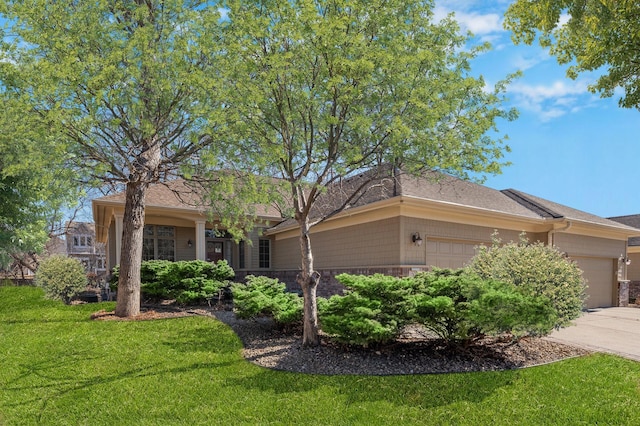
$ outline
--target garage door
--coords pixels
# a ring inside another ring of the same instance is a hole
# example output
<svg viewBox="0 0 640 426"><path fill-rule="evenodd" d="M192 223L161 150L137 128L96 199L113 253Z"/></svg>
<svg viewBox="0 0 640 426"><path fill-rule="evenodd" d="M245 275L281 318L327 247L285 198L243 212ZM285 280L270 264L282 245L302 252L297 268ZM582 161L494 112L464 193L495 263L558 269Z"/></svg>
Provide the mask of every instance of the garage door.
<svg viewBox="0 0 640 426"><path fill-rule="evenodd" d="M614 259L606 258L589 258L573 257L577 262L579 267L584 271L583 275L587 281L587 293L588 297L586 302L588 308L609 307L613 305L614 285Z"/></svg>
<svg viewBox="0 0 640 426"><path fill-rule="evenodd" d="M443 240L443 241L427 239L427 265L443 268L449 268L453 269L460 268L466 265L475 254L476 243L456 242Z"/></svg>

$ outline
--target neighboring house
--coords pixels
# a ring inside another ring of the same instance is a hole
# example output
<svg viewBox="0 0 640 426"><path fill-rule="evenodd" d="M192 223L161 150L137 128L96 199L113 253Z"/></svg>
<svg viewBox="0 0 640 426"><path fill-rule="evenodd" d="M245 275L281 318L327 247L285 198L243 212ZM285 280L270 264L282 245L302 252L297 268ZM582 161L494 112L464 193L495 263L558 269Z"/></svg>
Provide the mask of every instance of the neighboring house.
<svg viewBox="0 0 640 426"><path fill-rule="evenodd" d="M106 256L105 243L97 241L95 237L95 225L92 223L74 221L67 224L65 237L66 241L66 255L80 260L88 274L92 274L97 277L101 277L105 276L107 271L106 264Z"/></svg>
<svg viewBox="0 0 640 426"><path fill-rule="evenodd" d="M628 243L627 256L625 260L626 270L627 273L626 278L630 281L629 286L629 295L631 300L635 301L640 295L640 237L637 236L629 238ZM640 228L640 214L633 215L629 215L613 217L608 219L636 228Z"/></svg>
<svg viewBox="0 0 640 426"><path fill-rule="evenodd" d="M619 271L620 258L627 256L627 238L640 236L640 230L514 190L499 191L445 175L430 174L420 178L390 174L376 180L370 190L357 195L345 209L312 228L311 237L316 270L321 274L320 294L336 292L339 288L333 277L340 272L363 274L381 273L404 276L433 267L459 268L471 259L478 245L491 243L491 236L496 229L503 241L518 241L520 232L526 232L529 239L555 245L578 263L589 283L587 307L618 305L618 280L624 279L624 270ZM236 244L228 235L211 233L219 223L208 221L205 210L195 194L188 201L181 180L152 186L148 192L145 222L145 258L227 260L241 277L247 274L260 274L278 277L293 288L300 266L299 230L295 221L281 218L276 209L264 208L258 219L258 227L248 235L246 240ZM109 269L119 262L124 195L120 193L92 200L97 240L106 243ZM336 210L359 186L364 174L343 181L331 187L318 203L317 215Z"/></svg>
<svg viewBox="0 0 640 426"><path fill-rule="evenodd" d="M66 250L65 241L61 238L57 236L52 236L46 244L43 253L39 254L33 253L23 253L20 258L16 258L6 269L0 269L0 280L5 279L9 279L16 283L28 284L32 284L34 278L38 263L42 259L55 254L66 254Z"/></svg>

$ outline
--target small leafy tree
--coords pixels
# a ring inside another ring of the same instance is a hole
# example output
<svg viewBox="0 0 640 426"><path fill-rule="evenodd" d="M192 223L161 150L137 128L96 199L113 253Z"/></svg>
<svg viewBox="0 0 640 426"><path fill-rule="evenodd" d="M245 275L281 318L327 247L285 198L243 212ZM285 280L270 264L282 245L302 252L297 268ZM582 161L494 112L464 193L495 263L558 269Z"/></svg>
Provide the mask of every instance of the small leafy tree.
<svg viewBox="0 0 640 426"><path fill-rule="evenodd" d="M261 316L268 316L273 318L275 322L281 325L288 325L302 321L303 309L303 300L299 295L292 293L286 291L286 285L278 280L262 276L253 276L251 275L246 277L246 283L237 283L232 285L232 291L234 302L234 311L239 318L251 318Z"/></svg>
<svg viewBox="0 0 640 426"><path fill-rule="evenodd" d="M497 233L492 235L493 243L491 247L481 246L477 253L468 266L468 270L473 271L483 278L497 280L514 285L525 295L547 297L551 302L556 314L556 320L554 327L559 328L569 325L571 321L579 316L584 306L586 285L580 269L577 264L569 259L555 247L547 246L539 242L530 244L525 234L521 234L519 242L512 242L503 245Z"/></svg>
<svg viewBox="0 0 640 426"><path fill-rule="evenodd" d="M429 1L371 0L293 0L255 1L229 0L223 3L229 12L223 26L221 42L228 54L221 57L220 75L224 80L227 139L234 141L234 147L212 155L223 159L230 168L239 165L264 175L277 177L286 183L285 205L280 205L298 224L301 253L301 269L298 279L305 299L303 345L313 346L319 343L316 293L320 275L315 269L311 230L316 225L350 205L375 185L377 178L391 178L380 163L391 164L415 174L429 170L442 170L462 177L500 171L504 140L495 131L498 120L515 118L515 111L502 107L504 89L511 76L488 91L484 79L474 77L470 71L471 60L489 45L464 48L469 41L452 18L434 19L434 3ZM366 169L375 170L329 208L321 207L323 194Z"/></svg>
<svg viewBox="0 0 640 426"><path fill-rule="evenodd" d="M61 255L54 255L42 261L37 269L35 279L36 284L44 289L47 297L54 300L62 300L66 305L70 303L74 296L86 289L87 283L87 277L83 265L79 260Z"/></svg>

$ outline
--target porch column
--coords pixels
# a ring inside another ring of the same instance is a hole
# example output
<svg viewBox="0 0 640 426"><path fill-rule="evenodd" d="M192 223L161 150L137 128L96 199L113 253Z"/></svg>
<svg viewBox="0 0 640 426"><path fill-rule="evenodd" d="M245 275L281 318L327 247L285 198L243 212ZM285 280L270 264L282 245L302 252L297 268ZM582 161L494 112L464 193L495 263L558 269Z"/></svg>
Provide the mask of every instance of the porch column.
<svg viewBox="0 0 640 426"><path fill-rule="evenodd" d="M116 239L115 243L116 253L116 265L120 264L121 254L121 250L123 230L123 214L114 214L115 220L115 231Z"/></svg>
<svg viewBox="0 0 640 426"><path fill-rule="evenodd" d="M206 260L206 251L205 246L206 242L205 233L205 225L206 221L195 221L195 230L196 260Z"/></svg>

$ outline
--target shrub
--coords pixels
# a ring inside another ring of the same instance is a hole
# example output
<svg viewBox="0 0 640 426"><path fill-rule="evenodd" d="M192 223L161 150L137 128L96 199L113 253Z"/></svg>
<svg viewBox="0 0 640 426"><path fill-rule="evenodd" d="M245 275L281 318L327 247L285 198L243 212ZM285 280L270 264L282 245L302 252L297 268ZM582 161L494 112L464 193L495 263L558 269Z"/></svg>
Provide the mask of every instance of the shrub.
<svg viewBox="0 0 640 426"><path fill-rule="evenodd" d="M521 293L512 286L492 280L485 280L476 275L460 270L435 269L431 272L418 274L410 278L397 278L378 274L369 277L343 274L335 277L348 288L345 296L334 296L320 306L320 319L323 329L339 342L365 346L385 343L397 337L404 327L411 323L418 323L423 325L449 344L464 343L488 335L494 336L509 333L517 337L534 334L547 334L553 327L556 317L549 300L544 297L529 296Z"/></svg>
<svg viewBox="0 0 640 426"><path fill-rule="evenodd" d="M141 290L145 296L158 299L174 299L179 303L185 304L205 301L209 303L213 299L220 296L224 288L228 286L235 273L225 260L220 261L215 264L200 260L172 262L164 260L151 260L142 262L141 267ZM118 271L117 266L112 273L111 288L117 287Z"/></svg>
<svg viewBox="0 0 640 426"><path fill-rule="evenodd" d="M555 247L550 247L538 242L530 244L523 233L518 243L511 242L503 245L495 232L492 247L481 246L469 265L468 269L484 278L498 280L516 286L522 294L533 296L544 296L550 300L556 315L556 320L554 327L559 328L569 325L573 319L578 318L584 306L586 285L580 268Z"/></svg>
<svg viewBox="0 0 640 426"><path fill-rule="evenodd" d="M261 316L268 316L273 318L275 322L281 325L289 325L301 321L303 316L303 298L296 294L292 293L286 291L286 285L278 280L262 276L254 276L250 275L246 277L246 283L237 283L232 285L232 291L234 303L234 311L239 318L251 318Z"/></svg>
<svg viewBox="0 0 640 426"><path fill-rule="evenodd" d="M54 255L44 260L40 263L35 276L36 285L43 288L48 298L55 300L61 300L68 305L74 297L86 289L87 283L87 277L83 265L79 260L61 255Z"/></svg>
<svg viewBox="0 0 640 426"><path fill-rule="evenodd" d="M376 274L372 276L360 276L345 274L341 274L335 277L340 282L348 289L344 296L333 296L325 303L319 304L319 317L323 330L332 336L335 340L343 343L367 346L374 344L383 344L395 338L410 319L409 308L409 297L414 291L412 280Z"/></svg>
<svg viewBox="0 0 640 426"><path fill-rule="evenodd" d="M414 321L422 324L447 342L468 342L486 335L495 336L507 333L519 337L527 335L544 335L551 331L555 322L555 314L548 298L523 295L510 285L493 280L487 280L463 270L434 269L434 272L417 274L414 278L423 289L413 298L415 307Z"/></svg>

